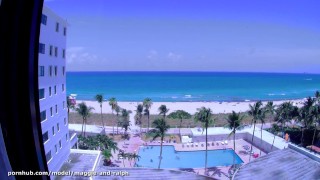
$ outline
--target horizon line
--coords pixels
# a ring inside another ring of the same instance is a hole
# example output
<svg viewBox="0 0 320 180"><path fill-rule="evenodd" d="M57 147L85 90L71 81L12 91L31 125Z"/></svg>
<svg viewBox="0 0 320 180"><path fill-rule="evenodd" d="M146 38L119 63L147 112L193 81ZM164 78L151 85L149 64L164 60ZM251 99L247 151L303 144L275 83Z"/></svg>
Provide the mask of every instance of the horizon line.
<svg viewBox="0 0 320 180"><path fill-rule="evenodd" d="M311 72L313 73L305 72L275 72L257 71L197 71L193 70L189 71L173 70L115 70L111 71L107 70L96 70L98 71L92 70L83 70L79 71L75 70L77 71L65 71L68 72L193 72L198 73L196 72L203 73L254 73L277 74L309 74L320 75L320 71L319 73L317 73Z"/></svg>

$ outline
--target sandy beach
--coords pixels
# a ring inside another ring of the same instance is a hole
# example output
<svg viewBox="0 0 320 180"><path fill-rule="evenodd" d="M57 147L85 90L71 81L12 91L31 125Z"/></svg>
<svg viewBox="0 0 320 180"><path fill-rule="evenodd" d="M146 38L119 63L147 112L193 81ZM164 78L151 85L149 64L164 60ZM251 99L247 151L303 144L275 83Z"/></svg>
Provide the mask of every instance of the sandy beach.
<svg viewBox="0 0 320 180"><path fill-rule="evenodd" d="M197 110L197 108L205 107L207 108L211 108L212 112L215 113L229 113L233 111L238 112L244 112L248 110L249 108L249 104L253 104L255 102L250 102L196 102L153 102L152 106L150 110L150 114L159 114L158 109L160 105L166 105L169 110L169 113L178 110L184 110L192 114L194 114ZM118 102L118 105L122 108L124 108L133 112L136 110L136 107L139 103L142 104L142 102ZM96 113L100 113L100 108L99 104L95 101L77 100L77 103L84 102L89 106L93 107L95 108L94 112ZM106 100L103 104L103 113L112 113L111 108ZM290 100L293 104L298 106L299 107L301 106L304 100L305 99L301 99L297 100ZM278 105L289 100L281 100L283 101L274 101L274 105ZM262 103L265 105L267 103L266 101Z"/></svg>

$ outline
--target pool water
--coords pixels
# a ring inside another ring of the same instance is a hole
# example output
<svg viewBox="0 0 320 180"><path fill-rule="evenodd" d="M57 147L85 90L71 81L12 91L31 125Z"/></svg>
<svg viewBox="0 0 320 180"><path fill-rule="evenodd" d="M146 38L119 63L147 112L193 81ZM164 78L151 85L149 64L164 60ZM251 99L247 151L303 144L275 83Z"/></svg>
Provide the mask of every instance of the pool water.
<svg viewBox="0 0 320 180"><path fill-rule="evenodd" d="M161 164L161 168L200 168L205 166L205 151L175 151L174 146L163 146L162 159ZM228 166L233 164L233 159L235 156L235 164L239 164L243 163L240 157L231 149L222 149L220 150L208 150L208 167L223 166ZM138 153L141 158L136 162L136 166L140 167L144 167L157 168L159 163L160 146L141 146Z"/></svg>

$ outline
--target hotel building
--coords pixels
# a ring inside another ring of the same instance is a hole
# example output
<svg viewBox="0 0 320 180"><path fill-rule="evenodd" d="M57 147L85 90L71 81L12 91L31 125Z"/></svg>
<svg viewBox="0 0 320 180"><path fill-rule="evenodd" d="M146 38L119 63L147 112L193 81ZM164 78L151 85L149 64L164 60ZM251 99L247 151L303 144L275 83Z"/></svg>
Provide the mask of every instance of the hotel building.
<svg viewBox="0 0 320 180"><path fill-rule="evenodd" d="M39 49L39 91L40 111L43 140L49 171L58 171L70 154L70 140L68 126L67 104L66 99L66 48L67 26L67 21L58 16L48 8L44 6L42 13L40 36Z"/></svg>

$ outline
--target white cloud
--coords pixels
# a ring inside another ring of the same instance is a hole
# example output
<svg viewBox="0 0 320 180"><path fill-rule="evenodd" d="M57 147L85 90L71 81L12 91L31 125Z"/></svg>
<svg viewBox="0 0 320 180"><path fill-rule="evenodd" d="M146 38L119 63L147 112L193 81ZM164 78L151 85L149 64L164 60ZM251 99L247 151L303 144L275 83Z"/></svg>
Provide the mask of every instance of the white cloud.
<svg viewBox="0 0 320 180"><path fill-rule="evenodd" d="M86 51L84 47L72 47L67 49L67 57L66 57L68 65L69 64L82 64L95 62L98 58L95 54L92 54Z"/></svg>
<svg viewBox="0 0 320 180"><path fill-rule="evenodd" d="M167 56L168 58L175 61L176 60L178 60L182 58L182 55L173 53L174 52L169 52Z"/></svg>
<svg viewBox="0 0 320 180"><path fill-rule="evenodd" d="M148 59L152 60L157 59L158 55L158 52L155 50L150 50L148 54L147 55L147 59Z"/></svg>

